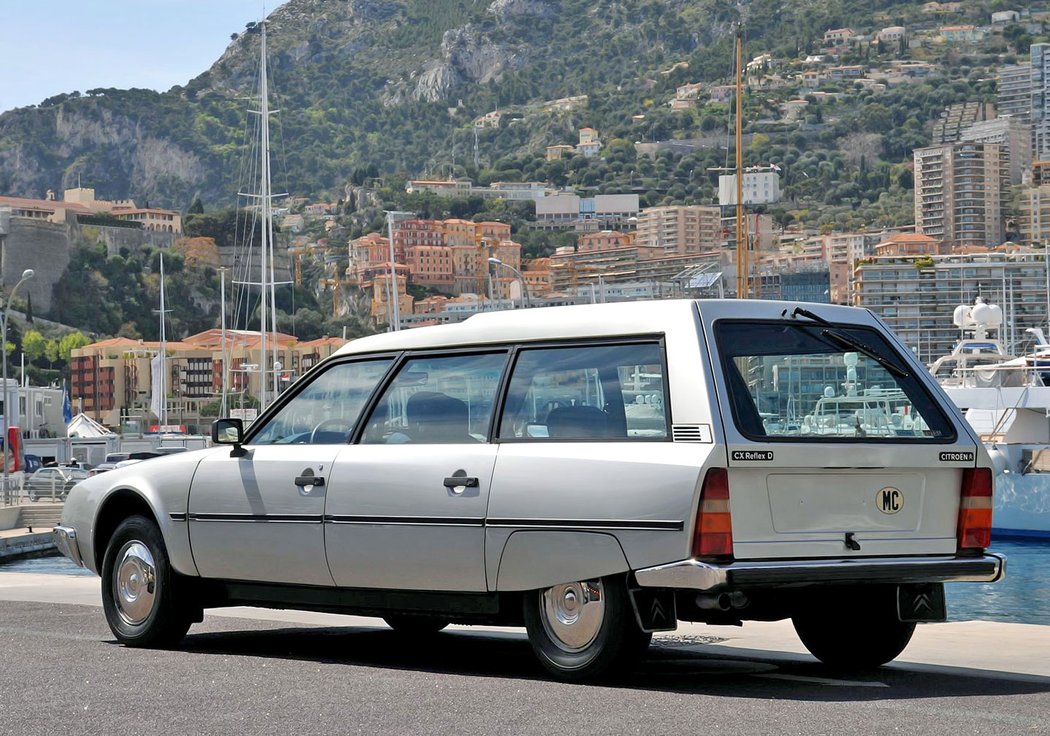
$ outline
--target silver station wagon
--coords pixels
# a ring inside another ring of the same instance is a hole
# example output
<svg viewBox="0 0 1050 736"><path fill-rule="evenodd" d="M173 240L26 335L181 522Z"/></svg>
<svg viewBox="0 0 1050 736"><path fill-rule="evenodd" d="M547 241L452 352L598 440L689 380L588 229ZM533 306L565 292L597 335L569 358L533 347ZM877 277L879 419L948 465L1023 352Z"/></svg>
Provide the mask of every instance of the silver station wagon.
<svg viewBox="0 0 1050 736"><path fill-rule="evenodd" d="M218 420L212 448L157 458L84 480L71 491L55 536L62 553L101 575L105 615L118 641L130 646L170 646L210 607L252 605L377 616L408 636L432 635L450 623L523 625L539 661L558 678L577 681L610 673L642 655L655 631L672 630L681 621L725 624L790 618L807 649L831 667L867 668L892 660L907 646L917 623L945 619L944 581L996 581L1004 574L1004 558L989 552L993 478L989 458L971 429L915 356L868 311L839 306L752 301L681 300L482 313L458 325L429 327L356 339L305 375L246 430L235 418Z"/></svg>

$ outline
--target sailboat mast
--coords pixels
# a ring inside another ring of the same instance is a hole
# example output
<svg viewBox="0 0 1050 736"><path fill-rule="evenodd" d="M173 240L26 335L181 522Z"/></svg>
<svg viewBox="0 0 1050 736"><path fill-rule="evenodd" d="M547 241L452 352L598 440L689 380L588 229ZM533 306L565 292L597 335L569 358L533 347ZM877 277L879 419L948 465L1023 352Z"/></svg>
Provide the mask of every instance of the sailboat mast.
<svg viewBox="0 0 1050 736"><path fill-rule="evenodd" d="M160 253L160 306L159 310L160 324L160 354L159 389L161 400L161 413L159 417L161 428L168 424L167 417L166 378L166 323L165 284L163 253Z"/></svg>
<svg viewBox="0 0 1050 736"><path fill-rule="evenodd" d="M266 60L266 24L263 20L261 35L260 90L261 139L260 144L260 198L262 217L260 268L261 301L260 306L261 327L260 336L260 408L265 409L267 402L267 365L269 357L267 347L268 291L268 258L270 254L270 225L272 217L270 193L269 142L269 124L268 87Z"/></svg>
<svg viewBox="0 0 1050 736"><path fill-rule="evenodd" d="M221 411L220 416L225 417L229 416L227 410L227 370L228 362L227 345L226 322L225 268L220 268L221 283L220 298L221 322L221 350L222 354L221 373Z"/></svg>
<svg viewBox="0 0 1050 736"><path fill-rule="evenodd" d="M736 36L736 85L735 94L736 104L735 127L735 140L736 234L737 286L737 296L744 299L748 298L749 265L745 231L746 226L743 213L743 159L742 136L742 105L743 87L742 83L743 33L742 28L738 28Z"/></svg>

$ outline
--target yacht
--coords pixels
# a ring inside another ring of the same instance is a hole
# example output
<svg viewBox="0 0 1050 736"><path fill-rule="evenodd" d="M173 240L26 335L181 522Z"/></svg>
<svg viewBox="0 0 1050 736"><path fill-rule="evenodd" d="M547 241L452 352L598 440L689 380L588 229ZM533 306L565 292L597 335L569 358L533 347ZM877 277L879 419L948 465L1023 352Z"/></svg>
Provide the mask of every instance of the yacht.
<svg viewBox="0 0 1050 736"><path fill-rule="evenodd" d="M1004 348L999 338L1002 321L1002 310L978 296L973 305L959 305L952 318L962 332L962 337L950 354L939 358L928 367L980 436L993 460L996 472L996 491L993 518L993 533L1000 538L1050 538L1050 384L1050 347L1040 329L1029 329L1037 344L1031 353L1014 357Z"/></svg>

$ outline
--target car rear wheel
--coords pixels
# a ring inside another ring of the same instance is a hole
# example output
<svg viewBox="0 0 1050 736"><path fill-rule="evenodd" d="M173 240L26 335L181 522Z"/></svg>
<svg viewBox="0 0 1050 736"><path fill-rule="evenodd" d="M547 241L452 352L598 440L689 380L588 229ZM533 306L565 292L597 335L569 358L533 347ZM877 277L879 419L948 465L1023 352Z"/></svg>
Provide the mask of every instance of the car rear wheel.
<svg viewBox="0 0 1050 736"><path fill-rule="evenodd" d="M146 517L136 515L126 519L117 527L106 548L102 572L102 594L104 611L111 630L120 643L135 647L161 647L175 644L184 637L194 617L184 601L179 601L177 595L178 577L170 565L163 539L155 523Z"/></svg>
<svg viewBox="0 0 1050 736"><path fill-rule="evenodd" d="M632 613L624 576L611 576L596 580L565 583L525 594L524 616L529 639L534 652L545 668L561 680L576 681L599 678L619 670L641 656L649 644L652 634L640 631Z"/></svg>
<svg viewBox="0 0 1050 736"><path fill-rule="evenodd" d="M448 626L450 621L437 616L400 614L391 614L384 617L384 621L393 629L399 633L412 636L425 636L435 634Z"/></svg>
<svg viewBox="0 0 1050 736"><path fill-rule="evenodd" d="M798 636L809 651L823 663L836 669L858 671L873 669L893 660L906 648L915 630L915 622L901 622L898 618L895 587L873 586L841 589L823 594L807 608L795 614L792 620Z"/></svg>

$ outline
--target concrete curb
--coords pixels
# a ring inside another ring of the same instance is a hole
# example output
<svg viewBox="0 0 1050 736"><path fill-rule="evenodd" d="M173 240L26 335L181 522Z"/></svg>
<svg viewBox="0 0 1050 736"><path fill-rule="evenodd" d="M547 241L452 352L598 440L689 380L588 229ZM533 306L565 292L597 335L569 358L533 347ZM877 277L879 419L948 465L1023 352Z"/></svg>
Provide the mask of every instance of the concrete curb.
<svg viewBox="0 0 1050 736"><path fill-rule="evenodd" d="M0 563L44 552L54 551L56 547L50 529L42 532L24 533L18 535L0 537Z"/></svg>

